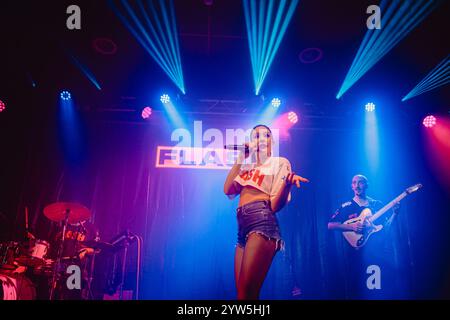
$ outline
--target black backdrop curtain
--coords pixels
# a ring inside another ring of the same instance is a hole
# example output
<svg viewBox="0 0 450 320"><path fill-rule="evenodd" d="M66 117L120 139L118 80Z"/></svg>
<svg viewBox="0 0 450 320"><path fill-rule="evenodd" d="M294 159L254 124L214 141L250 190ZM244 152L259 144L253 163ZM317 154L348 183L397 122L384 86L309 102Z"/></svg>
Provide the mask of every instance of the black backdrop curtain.
<svg viewBox="0 0 450 320"><path fill-rule="evenodd" d="M233 299L236 295L233 276L233 260L237 229L235 213L237 200L229 201L222 190L227 170L155 169L155 153L157 145L170 145L170 131L166 127L143 124L87 120L80 128L82 133L80 148L74 155L65 151L68 147L60 129L50 127L37 127L18 144L9 145L11 152L3 172L3 211L9 210L8 215L12 220L9 237L18 238L23 227L23 211L26 206L30 209L33 229L39 238L47 240L56 227L43 216L43 208L48 204L59 201L77 201L90 208L93 215L91 220L100 230L101 239L107 241L120 232L127 229L144 237L142 272L140 282L140 299ZM342 258L345 244L340 235L327 230L327 221L338 206L352 197L350 184L353 174L367 172L360 132L353 127L345 130L293 130L288 140L281 143L280 154L289 159L295 172L309 178L311 182L293 191L293 200L278 215L283 236L286 242L286 251L277 253L261 293L261 299L332 299L345 297L345 264L349 262ZM419 181L428 187L404 203L394 225L395 249L395 265L401 284L399 298L420 297L432 297L439 288L439 280L444 268L439 263L439 250L446 250L445 245L432 230L423 230L421 215L432 210L436 216L443 217L444 192L427 168L428 164L414 138L420 139L415 129L395 127L383 133L381 170L368 175L371 182L370 195L387 203L406 187ZM96 285L98 292L104 290L112 263L105 257L98 262ZM136 246L132 245L127 265L126 288L133 290L136 268ZM204 128L214 127L215 123L209 120L203 124ZM408 138L401 130L410 130ZM432 242L435 250L426 249Z"/></svg>

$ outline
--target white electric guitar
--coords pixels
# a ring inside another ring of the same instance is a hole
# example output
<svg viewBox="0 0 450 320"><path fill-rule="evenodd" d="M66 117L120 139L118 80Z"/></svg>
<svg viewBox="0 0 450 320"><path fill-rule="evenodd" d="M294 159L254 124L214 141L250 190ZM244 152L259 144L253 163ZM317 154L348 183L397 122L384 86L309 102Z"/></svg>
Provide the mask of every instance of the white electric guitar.
<svg viewBox="0 0 450 320"><path fill-rule="evenodd" d="M363 231L359 233L352 231L344 231L343 235L352 247L357 248L363 247L367 242L369 238L372 234L380 231L384 227L381 225L375 225L374 222L398 203L404 198L408 195L420 189L422 186L421 184L417 184L408 188L402 193L389 203L374 214L372 216L372 211L368 208L363 209L361 213L358 217L350 219L344 222L344 224L350 224L361 223L363 226Z"/></svg>

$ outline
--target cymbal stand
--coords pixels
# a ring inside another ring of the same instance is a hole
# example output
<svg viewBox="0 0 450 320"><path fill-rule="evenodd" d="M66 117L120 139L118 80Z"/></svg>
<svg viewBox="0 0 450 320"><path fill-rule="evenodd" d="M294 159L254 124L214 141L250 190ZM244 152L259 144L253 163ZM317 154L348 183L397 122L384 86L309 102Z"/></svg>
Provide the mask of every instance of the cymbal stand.
<svg viewBox="0 0 450 320"><path fill-rule="evenodd" d="M93 275L94 273L95 259L97 252L95 249L94 252L91 257L90 259L89 266L89 275L87 279L87 300L94 300L94 297L92 291L92 282L94 278Z"/></svg>
<svg viewBox="0 0 450 320"><path fill-rule="evenodd" d="M49 300L53 300L56 287L57 287L57 283L59 280L58 274L60 270L60 266L63 252L65 238L66 236L66 232L70 211L70 209L66 209L65 213L65 217L63 227L62 235L60 245L58 250L57 259L54 267L52 280L51 283L51 289L50 293Z"/></svg>

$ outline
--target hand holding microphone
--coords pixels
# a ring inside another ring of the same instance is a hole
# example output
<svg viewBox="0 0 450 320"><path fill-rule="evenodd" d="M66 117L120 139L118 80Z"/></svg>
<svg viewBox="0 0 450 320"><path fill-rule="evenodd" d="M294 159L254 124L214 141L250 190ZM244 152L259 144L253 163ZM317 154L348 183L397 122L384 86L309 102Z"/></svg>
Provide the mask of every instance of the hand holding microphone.
<svg viewBox="0 0 450 320"><path fill-rule="evenodd" d="M253 141L249 143L245 143L241 145L225 145L224 148L230 150L237 150L241 151L238 159L244 160L242 158L243 155L245 160L247 158L256 151L257 143Z"/></svg>
<svg viewBox="0 0 450 320"><path fill-rule="evenodd" d="M245 148L245 158L247 158L251 155L255 153L257 149L257 143L254 141L250 141L252 142L246 143L244 144Z"/></svg>

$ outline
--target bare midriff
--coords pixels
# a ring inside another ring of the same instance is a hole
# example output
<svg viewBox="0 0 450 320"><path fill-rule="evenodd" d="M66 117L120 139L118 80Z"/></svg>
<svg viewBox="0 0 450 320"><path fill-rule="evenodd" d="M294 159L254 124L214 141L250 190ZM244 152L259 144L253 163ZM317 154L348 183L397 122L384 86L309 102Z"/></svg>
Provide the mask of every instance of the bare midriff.
<svg viewBox="0 0 450 320"><path fill-rule="evenodd" d="M238 206L241 207L249 203L262 200L268 200L270 199L269 195L253 187L249 186L245 186L241 189L239 202Z"/></svg>

